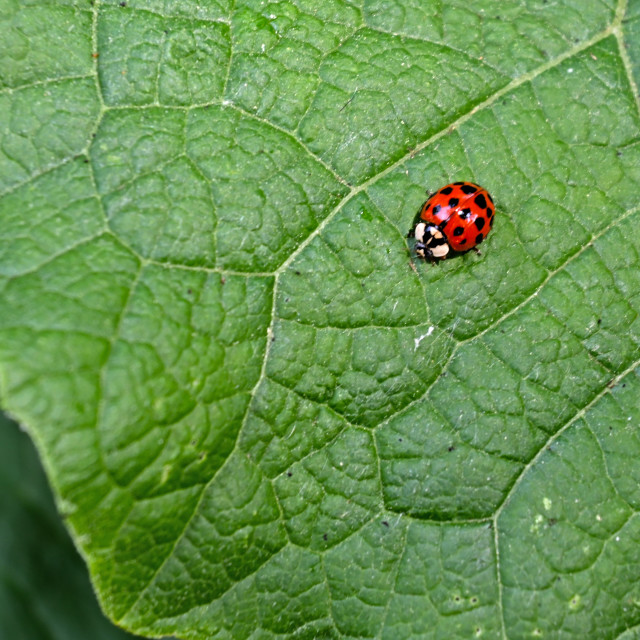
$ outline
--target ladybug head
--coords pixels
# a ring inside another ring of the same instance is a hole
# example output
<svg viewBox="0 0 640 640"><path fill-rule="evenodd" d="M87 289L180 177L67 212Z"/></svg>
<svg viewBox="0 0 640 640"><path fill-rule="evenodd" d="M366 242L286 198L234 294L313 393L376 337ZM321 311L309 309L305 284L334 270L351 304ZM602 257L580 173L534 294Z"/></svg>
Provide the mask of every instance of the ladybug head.
<svg viewBox="0 0 640 640"><path fill-rule="evenodd" d="M413 234L416 240L415 248L418 256L428 260L437 260L444 259L448 256L450 249L449 245L444 235L437 226L430 223L419 222L415 227Z"/></svg>

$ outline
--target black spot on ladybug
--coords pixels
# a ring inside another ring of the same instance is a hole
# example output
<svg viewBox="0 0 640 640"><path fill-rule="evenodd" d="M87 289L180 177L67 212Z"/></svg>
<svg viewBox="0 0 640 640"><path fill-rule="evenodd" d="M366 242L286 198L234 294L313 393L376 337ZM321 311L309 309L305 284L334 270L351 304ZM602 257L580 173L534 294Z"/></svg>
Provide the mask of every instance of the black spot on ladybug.
<svg viewBox="0 0 640 640"><path fill-rule="evenodd" d="M458 205L459 203L459 199L457 198L451 198L448 203L448 204L450 207L454 207Z"/></svg>
<svg viewBox="0 0 640 640"><path fill-rule="evenodd" d="M441 189L440 193L444 195L448 195L448 194L452 193L454 187L448 186L442 189Z"/></svg>
<svg viewBox="0 0 640 640"><path fill-rule="evenodd" d="M471 210L470 208L466 208L462 210L459 215L461 219L466 219L471 214Z"/></svg>
<svg viewBox="0 0 640 640"><path fill-rule="evenodd" d="M470 194L474 193L478 190L477 189L474 185L470 184L463 184L465 185L461 187L461 190L466 194Z"/></svg>
<svg viewBox="0 0 640 640"><path fill-rule="evenodd" d="M461 245L465 245L467 241L466 239L461 239L463 240L460 240L459 244Z"/></svg>
<svg viewBox="0 0 640 640"><path fill-rule="evenodd" d="M487 207L487 214L490 219L493 214L495 212L489 207Z"/></svg>
<svg viewBox="0 0 640 640"><path fill-rule="evenodd" d="M487 207L487 203L485 198L483 194L478 194L475 198L475 202L478 206L482 208L486 208Z"/></svg>
<svg viewBox="0 0 640 640"><path fill-rule="evenodd" d="M460 226L459 226L454 229L453 234L455 236L459 236L463 234L464 230L464 228Z"/></svg>
<svg viewBox="0 0 640 640"><path fill-rule="evenodd" d="M433 215L437 215L441 209L441 205L438 204L433 207L432 213Z"/></svg>
<svg viewBox="0 0 640 640"><path fill-rule="evenodd" d="M482 230L485 224L485 220L484 218L479 216L474 221L474 223L478 230Z"/></svg>
<svg viewBox="0 0 640 640"><path fill-rule="evenodd" d="M476 244L480 244L483 241L484 237L482 233L481 233L477 235L475 241Z"/></svg>

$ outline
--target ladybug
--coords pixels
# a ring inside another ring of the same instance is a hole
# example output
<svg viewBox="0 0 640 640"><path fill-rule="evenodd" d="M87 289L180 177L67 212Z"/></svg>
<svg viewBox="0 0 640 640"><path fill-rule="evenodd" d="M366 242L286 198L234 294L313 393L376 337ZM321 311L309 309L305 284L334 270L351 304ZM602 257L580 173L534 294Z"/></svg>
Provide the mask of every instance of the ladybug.
<svg viewBox="0 0 640 640"><path fill-rule="evenodd" d="M453 257L474 248L485 239L492 227L495 209L493 201L487 190L471 182L455 182L440 189L430 196L418 212L408 236L416 240L415 248L418 256L426 260L435 261Z"/></svg>

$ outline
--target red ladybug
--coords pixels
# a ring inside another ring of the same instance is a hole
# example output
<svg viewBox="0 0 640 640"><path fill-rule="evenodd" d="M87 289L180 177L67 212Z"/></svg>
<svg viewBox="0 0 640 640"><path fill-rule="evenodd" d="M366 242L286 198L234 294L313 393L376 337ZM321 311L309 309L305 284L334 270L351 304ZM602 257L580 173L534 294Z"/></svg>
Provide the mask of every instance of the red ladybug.
<svg viewBox="0 0 640 640"><path fill-rule="evenodd" d="M475 247L485 239L492 227L495 209L492 198L486 189L470 182L455 182L440 189L429 197L417 214L408 237L416 239L415 248L418 256L427 260L435 261L452 257Z"/></svg>

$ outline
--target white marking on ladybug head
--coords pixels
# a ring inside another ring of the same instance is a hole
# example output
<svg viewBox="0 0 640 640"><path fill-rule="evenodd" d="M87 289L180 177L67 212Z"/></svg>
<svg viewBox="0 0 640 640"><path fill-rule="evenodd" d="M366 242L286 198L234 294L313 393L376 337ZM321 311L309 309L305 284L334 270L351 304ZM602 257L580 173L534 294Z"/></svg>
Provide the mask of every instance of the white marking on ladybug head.
<svg viewBox="0 0 640 640"><path fill-rule="evenodd" d="M421 243L423 242L426 225L425 223L420 223L418 224L417 224L414 231L414 235L416 240Z"/></svg>
<svg viewBox="0 0 640 640"><path fill-rule="evenodd" d="M444 258L448 254L449 250L449 245L445 243L435 247L430 250L433 257L438 258Z"/></svg>

